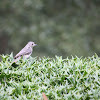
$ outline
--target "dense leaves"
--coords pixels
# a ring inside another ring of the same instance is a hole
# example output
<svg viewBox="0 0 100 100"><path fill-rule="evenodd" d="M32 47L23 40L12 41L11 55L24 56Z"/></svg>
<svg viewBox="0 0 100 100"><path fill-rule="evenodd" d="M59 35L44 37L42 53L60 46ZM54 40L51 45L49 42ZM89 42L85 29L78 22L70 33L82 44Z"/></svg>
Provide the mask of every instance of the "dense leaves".
<svg viewBox="0 0 100 100"><path fill-rule="evenodd" d="M91 99L98 100L100 97L100 57L98 57L97 55L91 56L93 57L84 58L72 57L70 60L69 58L63 59L62 58L57 56L54 58L49 58L44 57L40 58L33 58L31 57L28 59L21 60L17 62L17 67L11 65L13 59L12 55L2 55L2 60L0 63L0 99L3 100L27 100L31 99L37 100L41 100L42 98L42 92L44 92L50 100L73 100L71 99L78 100L87 100Z"/></svg>

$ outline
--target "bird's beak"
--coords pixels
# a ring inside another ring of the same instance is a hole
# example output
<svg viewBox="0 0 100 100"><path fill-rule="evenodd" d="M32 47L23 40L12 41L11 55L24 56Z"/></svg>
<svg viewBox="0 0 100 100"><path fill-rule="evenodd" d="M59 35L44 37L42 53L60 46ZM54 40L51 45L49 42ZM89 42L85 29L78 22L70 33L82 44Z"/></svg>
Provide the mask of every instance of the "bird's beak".
<svg viewBox="0 0 100 100"><path fill-rule="evenodd" d="M34 46L37 46L37 44L34 44Z"/></svg>

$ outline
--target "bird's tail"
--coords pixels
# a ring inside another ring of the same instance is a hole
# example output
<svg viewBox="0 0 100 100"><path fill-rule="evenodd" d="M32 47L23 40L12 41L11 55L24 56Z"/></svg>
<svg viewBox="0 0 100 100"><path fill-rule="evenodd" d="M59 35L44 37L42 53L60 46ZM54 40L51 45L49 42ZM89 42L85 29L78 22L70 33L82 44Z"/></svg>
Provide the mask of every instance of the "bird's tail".
<svg viewBox="0 0 100 100"><path fill-rule="evenodd" d="M21 57L19 57L15 59L14 60L12 63L12 64L17 62Z"/></svg>

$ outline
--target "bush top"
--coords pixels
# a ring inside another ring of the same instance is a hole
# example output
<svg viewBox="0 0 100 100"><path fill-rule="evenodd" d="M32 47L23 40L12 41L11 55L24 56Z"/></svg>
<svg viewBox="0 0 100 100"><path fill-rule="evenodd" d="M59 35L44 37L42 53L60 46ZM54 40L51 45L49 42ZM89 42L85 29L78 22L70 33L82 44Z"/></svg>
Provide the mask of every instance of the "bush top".
<svg viewBox="0 0 100 100"><path fill-rule="evenodd" d="M12 66L11 63L13 60L13 56L12 54L10 55L2 55L2 60L0 63L0 99L5 100L12 100L16 99L20 100L22 99L26 100L30 99L41 100L42 98L42 92L43 92L47 95L48 99L53 100L70 100L74 99L78 100L93 99L98 100L100 97L100 59L97 55L91 56L93 57L83 58L73 57L70 59L68 58L64 59L61 57L56 56L55 58L44 57L42 58L35 57L35 58L30 57L29 59L21 59L21 60L17 62L17 66L16 64Z"/></svg>

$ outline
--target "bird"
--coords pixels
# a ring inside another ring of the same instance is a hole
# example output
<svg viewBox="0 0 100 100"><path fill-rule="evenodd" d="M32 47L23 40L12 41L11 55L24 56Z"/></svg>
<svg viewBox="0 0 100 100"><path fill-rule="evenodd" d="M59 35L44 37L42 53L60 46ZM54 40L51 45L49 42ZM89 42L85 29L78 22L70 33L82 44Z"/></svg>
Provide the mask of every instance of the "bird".
<svg viewBox="0 0 100 100"><path fill-rule="evenodd" d="M36 42L29 41L25 47L14 57L14 59L13 64L15 62L16 63L19 59L20 61L21 57L25 58L29 58L32 53L33 49L33 47L37 45L37 44L34 43Z"/></svg>

